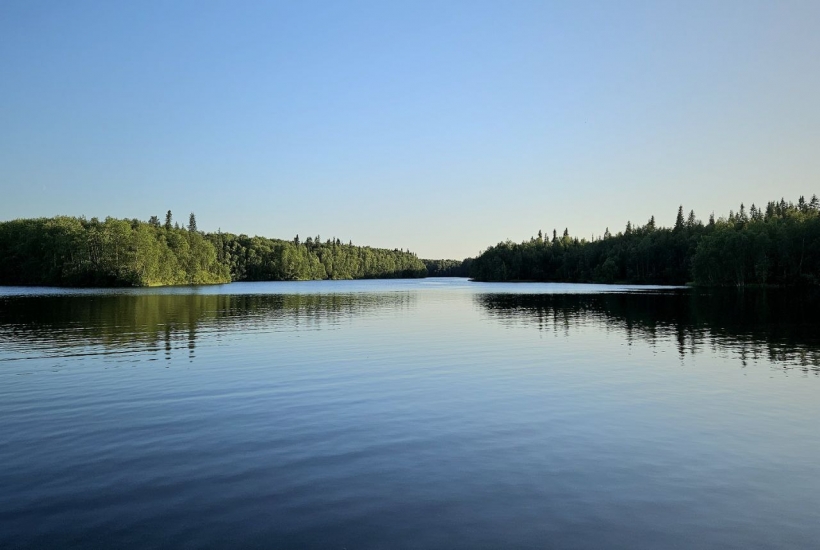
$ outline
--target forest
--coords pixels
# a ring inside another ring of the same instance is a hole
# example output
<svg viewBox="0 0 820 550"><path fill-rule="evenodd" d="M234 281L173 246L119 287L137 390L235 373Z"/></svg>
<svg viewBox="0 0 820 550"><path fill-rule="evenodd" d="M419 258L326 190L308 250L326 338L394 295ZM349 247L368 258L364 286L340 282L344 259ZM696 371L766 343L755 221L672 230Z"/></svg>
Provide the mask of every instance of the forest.
<svg viewBox="0 0 820 550"><path fill-rule="evenodd" d="M0 285L105 286L147 286L225 283L233 281L253 281L436 277L471 277L479 281L537 281L730 286L820 286L820 202L815 194L808 202L801 196L797 202L771 201L763 208L743 206L718 219L712 214L705 224L691 211L686 216L681 205L673 227L658 227L653 216L642 226L627 222L625 229L613 235L607 228L602 236L588 241L553 230L551 238L539 231L537 236L520 243L506 241L490 247L473 260L422 260L409 251L358 246L333 238L322 240L320 236L284 240L197 230L195 214L190 215L187 227L174 222L169 210L163 223L154 215L148 221L67 217L21 219L0 223Z"/></svg>
<svg viewBox="0 0 820 550"><path fill-rule="evenodd" d="M746 287L752 285L803 286L820 284L820 202L815 194L808 202L802 196L796 204L782 200L769 202L764 209L753 205L748 210L742 203L738 211L717 219L712 214L705 224L691 211L685 217L683 206L679 207L674 227L657 227L653 215L643 227L627 222L625 229L613 235L607 228L602 236L589 241L571 236L566 228L560 236L554 229L551 238L541 233L521 243L503 242L487 249L472 262L470 275L479 281L537 281L660 284Z"/></svg>
<svg viewBox="0 0 820 550"><path fill-rule="evenodd" d="M147 221L106 218L103 222L95 218L60 217L16 220L0 223L0 285L108 286L148 286L227 283L233 281L383 278L427 276L425 264L409 251L381 249L342 243L338 238L322 241L318 235L301 241L298 236L288 241L222 233L206 233L198 230L195 215L191 213L187 227L174 222L169 210L163 224L156 215Z"/></svg>
<svg viewBox="0 0 820 550"><path fill-rule="evenodd" d="M441 259L437 260L423 259L427 272L427 276L432 277L469 277L472 263L472 258L468 258L464 260Z"/></svg>

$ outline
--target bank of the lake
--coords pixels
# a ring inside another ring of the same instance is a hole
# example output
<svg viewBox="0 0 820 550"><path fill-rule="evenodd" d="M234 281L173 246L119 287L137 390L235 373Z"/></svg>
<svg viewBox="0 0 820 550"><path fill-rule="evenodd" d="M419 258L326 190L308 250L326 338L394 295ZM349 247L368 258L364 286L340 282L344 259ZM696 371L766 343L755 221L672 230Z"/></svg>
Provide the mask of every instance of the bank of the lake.
<svg viewBox="0 0 820 550"><path fill-rule="evenodd" d="M703 223L691 211L687 218L680 206L674 227L659 227L653 217L643 226L627 222L624 230L613 234L607 228L602 236L589 241L571 236L567 229L560 238L556 230L550 238L542 233L521 243L503 242L488 248L472 262L470 275L479 281L533 280L540 281L613 283L620 280L634 284L662 284L683 285L690 282L700 286L743 287L757 285L800 287L820 287L820 201L815 195L808 202L802 197L795 203L772 201L764 209L752 205L748 211L741 203L739 211L716 219L713 214L707 223Z"/></svg>
<svg viewBox="0 0 820 550"><path fill-rule="evenodd" d="M145 287L179 285L219 284L234 281L254 281L395 278L422 277L427 275L426 264L410 251L384 249L343 243L337 238L322 241L319 235L301 240L298 235L291 241L218 232L206 233L198 231L193 213L187 227L179 227L168 212L164 225L155 216L148 222L108 218L104 220L69 217L22 219L0 223L0 285L30 285L78 287Z"/></svg>

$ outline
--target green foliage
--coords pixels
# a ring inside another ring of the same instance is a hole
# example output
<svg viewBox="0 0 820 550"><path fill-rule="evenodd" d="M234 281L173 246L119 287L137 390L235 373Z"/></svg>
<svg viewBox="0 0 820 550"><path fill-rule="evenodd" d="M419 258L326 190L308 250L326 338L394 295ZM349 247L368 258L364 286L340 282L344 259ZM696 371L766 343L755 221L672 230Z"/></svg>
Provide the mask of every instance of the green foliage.
<svg viewBox="0 0 820 550"><path fill-rule="evenodd" d="M680 206L674 228L656 228L654 215L643 228L628 223L625 232L590 241L570 238L567 230L560 240L554 231L552 242L534 238L518 244L507 241L486 249L472 264L471 277L486 281L523 280L581 282L623 282L649 284L683 284L690 282L702 285L724 286L769 285L820 285L820 202L814 196L810 202L801 199L797 205L783 201L769 203L765 211L752 205L748 213L742 204L737 214L730 212L729 217L715 220L713 215L705 227L691 211L685 220Z"/></svg>
<svg viewBox="0 0 820 550"><path fill-rule="evenodd" d="M398 250L381 249L343 244L337 238L321 243L319 237L309 237L302 244L297 237L291 241L236 235L222 232L206 236L214 246L221 261L229 267L232 280L239 281L336 279L395 278L425 277L427 273L424 263L411 253Z"/></svg>
<svg viewBox="0 0 820 550"><path fill-rule="evenodd" d="M195 215L191 214L187 230L172 224L172 216L169 210L163 226L155 216L148 222L108 218L103 222L93 219L63 217L17 220L0 223L0 284L79 286L142 286L225 283L232 281L387 278L427 276L426 265L411 252L345 245L336 239L321 243L319 237L307 239L310 244L288 241L221 233L203 234L197 230Z"/></svg>
<svg viewBox="0 0 820 550"><path fill-rule="evenodd" d="M432 277L469 277L473 258L468 258L462 261L442 259L438 260L425 259L421 261L425 264L427 272L427 276Z"/></svg>
<svg viewBox="0 0 820 550"><path fill-rule="evenodd" d="M154 223L108 218L102 222L94 218L54 217L56 218L24 219L0 223L0 284L80 286L143 286L220 283L229 281L228 268L217 262L214 247L200 235L182 230L163 228Z"/></svg>

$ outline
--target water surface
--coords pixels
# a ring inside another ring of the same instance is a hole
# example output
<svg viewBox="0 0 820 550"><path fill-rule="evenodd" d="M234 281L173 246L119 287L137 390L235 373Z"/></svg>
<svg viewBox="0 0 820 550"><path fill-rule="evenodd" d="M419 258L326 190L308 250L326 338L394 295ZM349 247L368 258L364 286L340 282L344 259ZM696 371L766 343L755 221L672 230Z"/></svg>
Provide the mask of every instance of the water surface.
<svg viewBox="0 0 820 550"><path fill-rule="evenodd" d="M71 547L460 548L808 548L820 540L820 444L816 420L820 411L820 303L814 295L767 292L699 293L684 289L554 284L478 284L456 278L406 281L243 283L212 287L122 290L0 289L0 547L61 548Z"/></svg>

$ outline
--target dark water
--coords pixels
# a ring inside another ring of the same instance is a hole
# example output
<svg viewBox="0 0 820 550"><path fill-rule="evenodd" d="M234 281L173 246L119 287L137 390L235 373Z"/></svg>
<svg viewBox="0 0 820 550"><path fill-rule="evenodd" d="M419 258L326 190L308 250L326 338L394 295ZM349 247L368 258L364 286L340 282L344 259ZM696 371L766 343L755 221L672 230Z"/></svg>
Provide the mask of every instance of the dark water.
<svg viewBox="0 0 820 550"><path fill-rule="evenodd" d="M699 294L686 290L568 285L487 285L455 280L255 283L191 289L68 292L52 289L0 288L0 548L246 547L295 548L816 548L820 537L820 301L814 295L761 292Z"/></svg>

